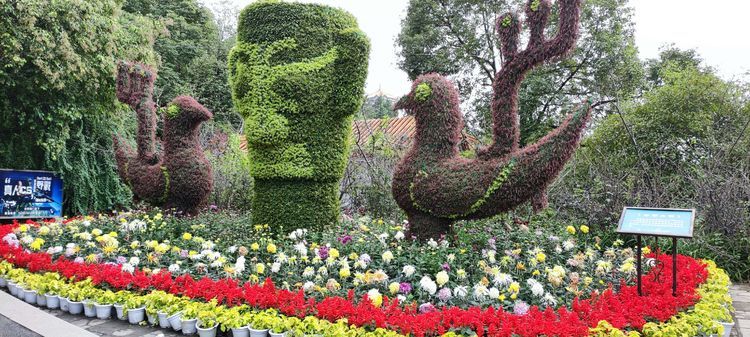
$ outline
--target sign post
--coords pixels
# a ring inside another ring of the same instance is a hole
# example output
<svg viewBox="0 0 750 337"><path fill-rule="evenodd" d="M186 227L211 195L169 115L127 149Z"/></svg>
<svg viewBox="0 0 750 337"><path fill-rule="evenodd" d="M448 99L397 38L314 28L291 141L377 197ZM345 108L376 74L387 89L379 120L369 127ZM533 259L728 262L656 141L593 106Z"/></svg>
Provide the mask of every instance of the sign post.
<svg viewBox="0 0 750 337"><path fill-rule="evenodd" d="M637 248L637 282L638 294L642 297L642 285L641 281L642 275L641 257L642 253L642 235L660 237L667 237L672 238L672 290L673 296L676 296L677 286L677 238L692 238L696 209L675 209L657 208L625 207L619 221L617 232L621 234L632 234L636 235Z"/></svg>
<svg viewBox="0 0 750 337"><path fill-rule="evenodd" d="M0 219L34 219L57 218L62 217L63 203L63 180L51 172L41 171L24 171L0 169Z"/></svg>

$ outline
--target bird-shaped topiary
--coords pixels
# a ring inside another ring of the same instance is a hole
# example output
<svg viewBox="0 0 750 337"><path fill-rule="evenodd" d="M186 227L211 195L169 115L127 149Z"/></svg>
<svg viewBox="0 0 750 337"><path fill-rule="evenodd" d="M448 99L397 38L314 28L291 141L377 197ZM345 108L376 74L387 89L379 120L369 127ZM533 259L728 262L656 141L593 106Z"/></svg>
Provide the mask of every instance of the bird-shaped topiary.
<svg viewBox="0 0 750 337"><path fill-rule="evenodd" d="M536 210L546 207L546 188L556 177L577 147L591 110L589 102L583 104L557 128L534 144L519 149L518 92L521 82L530 70L548 60L563 56L573 48L577 39L581 0L560 0L559 28L555 37L548 40L543 36L552 5L546 0L530 0L526 7L527 22L531 30L527 48L518 52L518 44L521 22L514 13L499 16L496 26L504 59L503 68L496 74L491 105L493 120L493 143L486 148L479 150L476 160L460 157L458 145L463 124L458 92L451 82L437 74L421 75L413 84L411 92L397 102L395 109L404 109L415 117L416 131L413 146L399 164L394 174L392 190L397 203L407 214L410 226L410 234L420 239L435 238L449 233L454 220L485 218L510 210L530 200Z"/></svg>
<svg viewBox="0 0 750 337"><path fill-rule="evenodd" d="M156 108L153 99L153 85L156 75L150 67L139 63L121 62L118 64L117 85L117 96L120 101L128 105L136 111L138 126L136 152L121 140L117 135L113 136L119 175L131 189L136 199L145 201L153 205L176 209L191 214L195 214L205 202L210 193L213 183L211 167L204 154L199 143L199 128L202 123L212 118L212 113L190 96L177 96L167 107L164 116L162 143L163 152L156 147Z"/></svg>

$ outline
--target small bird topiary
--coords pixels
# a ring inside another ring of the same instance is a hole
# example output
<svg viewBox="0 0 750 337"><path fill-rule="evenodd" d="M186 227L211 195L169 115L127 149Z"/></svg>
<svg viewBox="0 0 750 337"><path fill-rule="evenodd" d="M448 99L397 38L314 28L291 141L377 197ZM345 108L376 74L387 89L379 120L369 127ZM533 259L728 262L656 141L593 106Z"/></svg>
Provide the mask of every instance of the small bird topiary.
<svg viewBox="0 0 750 337"><path fill-rule="evenodd" d="M253 221L257 224L268 224L285 231L301 227L319 228L336 223L339 213L338 183L343 174L349 151L348 147L353 115L361 106L367 70L369 47L368 39L359 29L353 16L341 10L322 5L268 1L260 1L247 6L239 16L237 44L230 53L229 60L230 83L235 107L245 118L245 130L251 162L251 174L255 180L255 196L253 200Z"/></svg>
<svg viewBox="0 0 750 337"><path fill-rule="evenodd" d="M392 188L394 198L408 216L411 235L420 239L437 238L449 233L454 220L485 218L510 210L530 200L536 210L546 207L546 189L562 169L577 147L592 108L588 102L583 104L556 129L534 144L519 149L518 91L525 76L530 70L548 60L561 57L574 48L577 39L581 0L560 0L559 28L552 39L545 39L544 32L552 5L546 0L530 0L526 7L526 17L530 32L527 48L522 51L517 50L522 21L513 12L498 17L496 28L499 35L504 62L502 69L496 74L491 105L493 120L493 143L478 151L477 158L472 160L461 157L458 148L463 122L457 90L451 82L437 74L421 75L413 84L411 92L398 101L396 108L404 109L415 117L416 133L412 147L396 168Z"/></svg>
<svg viewBox="0 0 750 337"><path fill-rule="evenodd" d="M190 214L197 213L210 194L213 183L211 167L204 154L199 143L199 128L202 123L212 118L212 113L190 96L177 96L167 107L164 117L164 125L161 150L156 148L156 108L153 99L153 85L156 75L150 67L139 63L120 62L118 66L117 83L117 96L120 101L128 105L136 111L138 127L135 151L122 141L118 136L114 135L115 154L120 177L131 189L136 199L145 201L153 205L175 209Z"/></svg>

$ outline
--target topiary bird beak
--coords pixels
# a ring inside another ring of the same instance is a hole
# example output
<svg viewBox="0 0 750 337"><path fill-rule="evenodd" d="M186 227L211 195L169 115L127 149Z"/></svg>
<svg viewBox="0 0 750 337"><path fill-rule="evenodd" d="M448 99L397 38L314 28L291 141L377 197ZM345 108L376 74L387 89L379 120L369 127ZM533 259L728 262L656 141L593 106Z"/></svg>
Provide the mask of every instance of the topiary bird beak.
<svg viewBox="0 0 750 337"><path fill-rule="evenodd" d="M393 106L392 109L394 111L402 110L406 110L408 114L408 110L407 108L409 100L409 96L407 95L403 96L399 99L396 102Z"/></svg>

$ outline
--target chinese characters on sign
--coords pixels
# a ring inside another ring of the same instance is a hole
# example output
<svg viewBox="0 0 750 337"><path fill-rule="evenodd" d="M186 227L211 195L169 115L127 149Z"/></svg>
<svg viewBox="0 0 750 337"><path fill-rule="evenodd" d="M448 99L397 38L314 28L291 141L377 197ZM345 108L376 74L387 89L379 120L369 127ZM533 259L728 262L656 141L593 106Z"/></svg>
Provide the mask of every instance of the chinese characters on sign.
<svg viewBox="0 0 750 337"><path fill-rule="evenodd" d="M62 216L63 191L63 184L61 179L50 172L38 171L17 171L0 169L0 183L2 183L2 195L0 195L0 218L12 219L35 218L50 218Z"/></svg>

